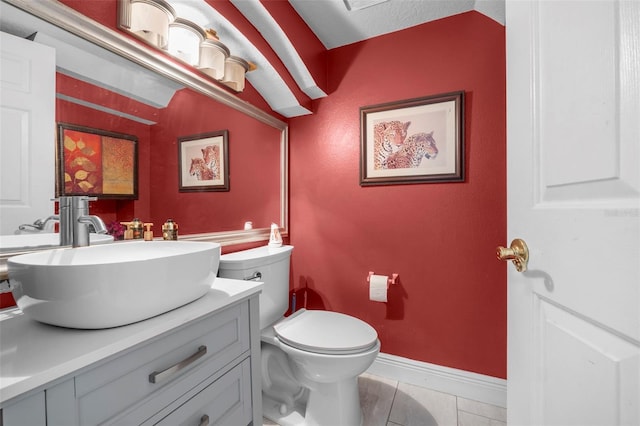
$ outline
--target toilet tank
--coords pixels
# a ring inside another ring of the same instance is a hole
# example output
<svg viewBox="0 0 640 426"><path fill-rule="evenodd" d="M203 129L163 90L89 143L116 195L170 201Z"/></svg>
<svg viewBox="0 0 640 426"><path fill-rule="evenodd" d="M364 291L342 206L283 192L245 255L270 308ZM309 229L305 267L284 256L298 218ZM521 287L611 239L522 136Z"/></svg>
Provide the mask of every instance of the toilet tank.
<svg viewBox="0 0 640 426"><path fill-rule="evenodd" d="M264 286L259 297L260 317L260 328L263 329L277 321L283 317L288 308L289 294L289 273L290 259L293 246L272 247L265 246L227 254L220 256L218 276L225 278L230 278L243 280L252 279L263 282ZM262 278L255 278L258 272Z"/></svg>

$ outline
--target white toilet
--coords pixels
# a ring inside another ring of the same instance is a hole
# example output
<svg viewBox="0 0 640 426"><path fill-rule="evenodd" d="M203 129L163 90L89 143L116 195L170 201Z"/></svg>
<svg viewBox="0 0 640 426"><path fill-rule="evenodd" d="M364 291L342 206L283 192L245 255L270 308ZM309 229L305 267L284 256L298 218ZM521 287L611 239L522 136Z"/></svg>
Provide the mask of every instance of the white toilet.
<svg viewBox="0 0 640 426"><path fill-rule="evenodd" d="M265 282L259 302L260 310L263 411L265 417L281 425L357 426L363 424L357 382L357 377L371 365L379 352L380 346L376 331L368 324L354 317L334 312L301 309L285 319L284 314L288 308L290 258L293 246L285 246L276 248L266 246L258 248L222 255L219 266L219 277L240 279L252 279Z"/></svg>

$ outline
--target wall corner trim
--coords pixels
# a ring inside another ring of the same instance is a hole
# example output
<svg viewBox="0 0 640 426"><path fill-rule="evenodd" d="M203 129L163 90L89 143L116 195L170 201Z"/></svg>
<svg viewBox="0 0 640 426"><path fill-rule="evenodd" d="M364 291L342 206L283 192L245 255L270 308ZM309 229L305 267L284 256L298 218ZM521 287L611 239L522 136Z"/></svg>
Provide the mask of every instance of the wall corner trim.
<svg viewBox="0 0 640 426"><path fill-rule="evenodd" d="M372 365L367 371L367 373L380 376L410 384L423 387L468 399L506 408L507 394L507 380L471 372L413 360L389 354L380 353Z"/></svg>

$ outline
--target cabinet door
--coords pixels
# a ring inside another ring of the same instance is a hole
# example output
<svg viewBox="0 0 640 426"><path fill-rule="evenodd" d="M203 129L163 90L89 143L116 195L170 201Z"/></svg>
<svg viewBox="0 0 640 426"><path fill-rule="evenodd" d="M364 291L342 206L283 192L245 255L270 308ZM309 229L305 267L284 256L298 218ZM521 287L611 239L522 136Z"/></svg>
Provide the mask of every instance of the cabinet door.
<svg viewBox="0 0 640 426"><path fill-rule="evenodd" d="M75 387L74 379L70 379L49 388L45 390L46 402L47 426L80 426L78 415L76 408Z"/></svg>
<svg viewBox="0 0 640 426"><path fill-rule="evenodd" d="M150 423L163 426L188 425L196 426L213 425L248 425L252 420L250 361L246 358L244 361L190 399L157 423Z"/></svg>
<svg viewBox="0 0 640 426"><path fill-rule="evenodd" d="M22 426L26 425L33 426L46 426L45 395L44 391L38 393L18 401L2 408L0 425L5 426Z"/></svg>

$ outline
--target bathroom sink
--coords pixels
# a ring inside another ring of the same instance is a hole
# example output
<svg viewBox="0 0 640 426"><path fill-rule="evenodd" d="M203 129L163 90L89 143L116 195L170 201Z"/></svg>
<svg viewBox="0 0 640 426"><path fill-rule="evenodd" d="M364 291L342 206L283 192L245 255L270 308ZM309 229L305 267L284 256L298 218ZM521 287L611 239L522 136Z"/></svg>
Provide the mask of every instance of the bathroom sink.
<svg viewBox="0 0 640 426"><path fill-rule="evenodd" d="M136 241L75 248L62 248L15 256L8 259L8 273L17 305L27 316L41 322L64 327L84 329L97 329L115 327L143 320L163 313L196 300L208 292L218 271L220 248L219 243L179 241Z"/></svg>
<svg viewBox="0 0 640 426"><path fill-rule="evenodd" d="M60 234L56 233L46 233L41 233L26 234L14 235L0 235L0 253L8 252L41 248L53 248L60 245ZM89 233L91 245L101 244L113 242L114 239L112 235Z"/></svg>

